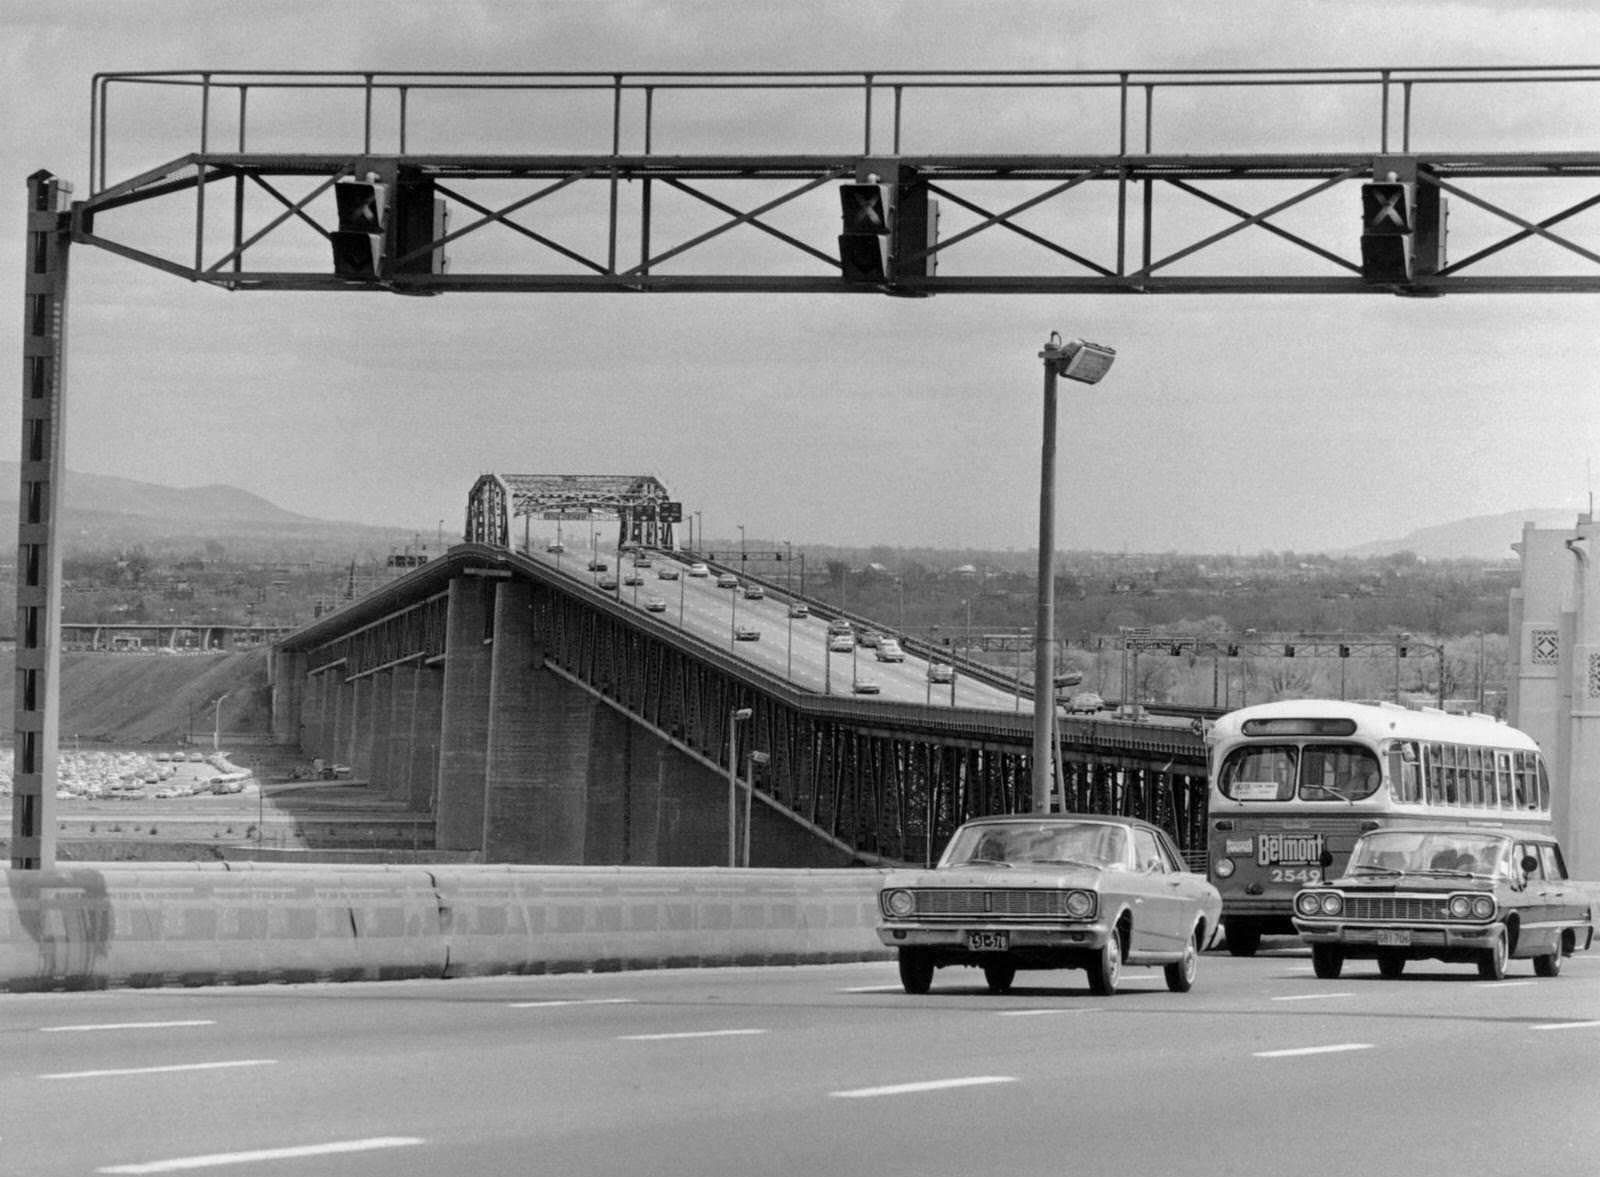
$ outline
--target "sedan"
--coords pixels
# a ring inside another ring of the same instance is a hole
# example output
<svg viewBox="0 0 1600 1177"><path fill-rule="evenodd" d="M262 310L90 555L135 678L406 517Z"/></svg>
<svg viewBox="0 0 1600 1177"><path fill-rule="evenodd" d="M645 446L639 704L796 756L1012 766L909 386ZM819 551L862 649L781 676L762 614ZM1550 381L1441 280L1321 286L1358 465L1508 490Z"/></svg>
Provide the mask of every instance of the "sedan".
<svg viewBox="0 0 1600 1177"><path fill-rule="evenodd" d="M833 652L850 653L854 648L853 638L847 633L832 635L828 641L828 651Z"/></svg>
<svg viewBox="0 0 1600 1177"><path fill-rule="evenodd" d="M930 664L927 671L927 678L930 683L948 684L954 682L955 674L954 668L948 664L935 662Z"/></svg>
<svg viewBox="0 0 1600 1177"><path fill-rule="evenodd" d="M764 590L762 586L754 584L744 586L742 594L745 599L757 600L764 599Z"/></svg>
<svg viewBox="0 0 1600 1177"><path fill-rule="evenodd" d="M875 649L875 656L878 661L885 662L905 662L905 654L895 638L882 638Z"/></svg>
<svg viewBox="0 0 1600 1177"><path fill-rule="evenodd" d="M852 683L852 694L879 694L881 689L878 682L870 678L856 677Z"/></svg>
<svg viewBox="0 0 1600 1177"><path fill-rule="evenodd" d="M1169 989L1184 993L1194 985L1201 951L1221 915L1221 895L1203 876L1188 871L1174 841L1162 828L1133 817L1065 816L985 817L958 828L934 869L892 872L880 890L878 935L882 943L897 950L901 984L908 994L926 994L939 967L980 967L990 992L1009 992L1018 970L1084 969L1092 992L1103 997L1116 993L1124 966L1161 966Z"/></svg>
<svg viewBox="0 0 1600 1177"><path fill-rule="evenodd" d="M806 604L799 602L794 602L789 605L788 610L788 616L792 618L804 618L809 616L809 610Z"/></svg>
<svg viewBox="0 0 1600 1177"><path fill-rule="evenodd" d="M737 589L739 584L738 578L734 574L728 573L721 573L716 579L717 588Z"/></svg>
<svg viewBox="0 0 1600 1177"><path fill-rule="evenodd" d="M690 577L704 578L710 575L709 567L706 564L697 562L690 565L687 571Z"/></svg>
<svg viewBox="0 0 1600 1177"><path fill-rule="evenodd" d="M654 613L665 612L667 607L666 603L662 598L653 596L645 599L643 606L645 610Z"/></svg>
<svg viewBox="0 0 1600 1177"><path fill-rule="evenodd" d="M674 581L679 579L679 572L677 568L669 564L664 564L657 569L657 575L660 580L669 581Z"/></svg>
<svg viewBox="0 0 1600 1177"><path fill-rule="evenodd" d="M619 582L616 576L608 574L600 577L598 581L598 586L603 590L617 590L619 587Z"/></svg>
<svg viewBox="0 0 1600 1177"><path fill-rule="evenodd" d="M587 566L588 571L602 572L607 570L608 566L606 561L598 559L591 559Z"/></svg>
<svg viewBox="0 0 1600 1177"><path fill-rule="evenodd" d="M736 625L734 636L737 641L759 641L761 636L760 629L747 625Z"/></svg>
<svg viewBox="0 0 1600 1177"><path fill-rule="evenodd" d="M1319 978L1337 979L1347 958L1374 959L1383 978L1399 978L1409 961L1426 959L1475 964L1481 979L1501 980L1511 958L1532 959L1535 974L1556 977L1566 956L1592 945L1594 934L1590 904L1584 891L1569 881L1559 843L1547 833L1467 827L1390 827L1367 832L1356 841L1342 876L1327 884L1303 888L1294 898L1294 928L1311 945L1313 970Z"/></svg>
<svg viewBox="0 0 1600 1177"><path fill-rule="evenodd" d="M628 586L636 586L645 584L643 575L637 572L631 571L624 576L623 583Z"/></svg>

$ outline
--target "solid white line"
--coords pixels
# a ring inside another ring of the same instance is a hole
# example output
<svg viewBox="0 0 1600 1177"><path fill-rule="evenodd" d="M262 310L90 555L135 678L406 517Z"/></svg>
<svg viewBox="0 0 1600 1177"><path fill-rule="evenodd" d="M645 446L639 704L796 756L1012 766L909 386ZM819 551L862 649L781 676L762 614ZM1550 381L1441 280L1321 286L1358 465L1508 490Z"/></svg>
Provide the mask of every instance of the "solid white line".
<svg viewBox="0 0 1600 1177"><path fill-rule="evenodd" d="M1288 1049L1275 1051L1254 1052L1254 1057L1263 1058L1278 1058L1372 1049L1374 1044L1350 1043L1325 1046Z"/></svg>
<svg viewBox="0 0 1600 1177"><path fill-rule="evenodd" d="M840 1098L864 1098L893 1095L919 1093L954 1088L1015 1082L1016 1078L1005 1076L975 1076L963 1078L920 1082L831 1092L830 1096Z"/></svg>
<svg viewBox="0 0 1600 1177"><path fill-rule="evenodd" d="M899 992L903 987L899 985L875 985L844 988L835 991L839 993L864 993L887 992Z"/></svg>
<svg viewBox="0 0 1600 1177"><path fill-rule="evenodd" d="M649 1034L618 1036L620 1041L657 1041L732 1036L760 1035L768 1032L763 1029L726 1029L707 1031Z"/></svg>
<svg viewBox="0 0 1600 1177"><path fill-rule="evenodd" d="M1499 988L1531 986L1538 982L1530 980L1516 980L1514 981L1501 981L1484 983L1480 982L1478 987Z"/></svg>
<svg viewBox="0 0 1600 1177"><path fill-rule="evenodd" d="M1600 1027L1600 1020L1545 1024L1530 1026L1531 1030L1559 1030Z"/></svg>
<svg viewBox="0 0 1600 1177"><path fill-rule="evenodd" d="M267 1059L251 1059L220 1062L158 1066L139 1068L115 1069L46 1074L40 1075L40 1079L72 1079L153 1074L229 1068L274 1065L277 1060Z"/></svg>
<svg viewBox="0 0 1600 1177"><path fill-rule="evenodd" d="M138 1029L172 1028L216 1025L214 1020L184 1020L178 1021L143 1022L65 1025L40 1027L40 1032L81 1032Z"/></svg>
<svg viewBox="0 0 1600 1177"><path fill-rule="evenodd" d="M573 999L520 1002L508 1003L508 1008L543 1008L565 1006L606 1005L608 1004L632 1004L637 999L619 998L609 999Z"/></svg>
<svg viewBox="0 0 1600 1177"><path fill-rule="evenodd" d="M1332 992L1330 993L1315 993L1273 997L1269 1000L1281 1002L1290 1001L1313 1000L1325 998L1341 998L1355 996L1353 992Z"/></svg>
<svg viewBox="0 0 1600 1177"><path fill-rule="evenodd" d="M424 1143L423 1139L408 1137L383 1137L323 1144L206 1155L99 1168L96 1172L110 1174L155 1174L224 1165L309 1157L418 1145Z"/></svg>

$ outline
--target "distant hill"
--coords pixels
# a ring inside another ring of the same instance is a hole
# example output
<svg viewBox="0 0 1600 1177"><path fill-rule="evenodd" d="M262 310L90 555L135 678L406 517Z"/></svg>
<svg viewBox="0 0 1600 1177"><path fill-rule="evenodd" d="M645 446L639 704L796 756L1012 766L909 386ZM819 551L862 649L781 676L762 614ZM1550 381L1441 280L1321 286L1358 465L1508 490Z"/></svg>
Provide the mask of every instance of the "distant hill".
<svg viewBox="0 0 1600 1177"><path fill-rule="evenodd" d="M1510 545L1521 540L1524 524L1530 522L1540 529L1573 528L1578 520L1578 512L1571 509L1528 509L1496 515L1479 516L1421 529L1398 538L1372 542L1344 550L1336 554L1359 557L1383 556L1408 551L1429 559L1477 559L1493 561L1515 561L1517 557Z"/></svg>
<svg viewBox="0 0 1600 1177"><path fill-rule="evenodd" d="M153 553L192 550L214 539L236 552L247 548L267 558L334 558L342 560L388 552L408 532L398 524L391 528L319 519L288 511L251 492L227 485L175 488L124 478L69 471L61 523L63 551L67 554L141 546ZM0 508L15 518L19 477L17 462L0 462Z"/></svg>

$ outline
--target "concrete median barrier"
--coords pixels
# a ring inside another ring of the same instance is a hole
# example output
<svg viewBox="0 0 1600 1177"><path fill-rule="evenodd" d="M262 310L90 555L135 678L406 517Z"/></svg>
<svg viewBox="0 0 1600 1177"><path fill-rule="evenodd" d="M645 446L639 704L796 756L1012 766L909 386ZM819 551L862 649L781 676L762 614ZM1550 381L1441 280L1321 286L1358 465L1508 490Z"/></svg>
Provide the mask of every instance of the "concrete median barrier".
<svg viewBox="0 0 1600 1177"><path fill-rule="evenodd" d="M0 986L13 991L141 986L388 979L687 966L825 962L886 957L874 934L878 872L566 867L303 867L254 862L137 867L92 864L41 872L8 871L0 903Z"/></svg>

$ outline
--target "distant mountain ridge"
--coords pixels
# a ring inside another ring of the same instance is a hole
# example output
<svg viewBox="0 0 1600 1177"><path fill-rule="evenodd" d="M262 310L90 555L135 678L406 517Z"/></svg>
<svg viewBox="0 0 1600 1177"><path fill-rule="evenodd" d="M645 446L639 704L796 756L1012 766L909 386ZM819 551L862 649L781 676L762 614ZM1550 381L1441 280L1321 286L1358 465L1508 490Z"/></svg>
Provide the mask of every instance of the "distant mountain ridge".
<svg viewBox="0 0 1600 1177"><path fill-rule="evenodd" d="M1576 526L1580 513L1574 509L1526 509L1502 514L1479 516L1420 529L1398 538L1372 542L1342 550L1335 554L1362 557L1389 555L1409 551L1427 559L1476 559L1513 562L1518 557L1510 545L1521 541L1524 523L1533 523L1538 529L1569 529Z"/></svg>
<svg viewBox="0 0 1600 1177"><path fill-rule="evenodd" d="M234 486L219 484L187 488L176 488L118 477L68 471L66 482L66 509L71 512L87 512L154 517L170 521L282 523L324 524L331 522L290 512L257 495ZM0 497L15 502L20 473L17 462L0 462Z"/></svg>

